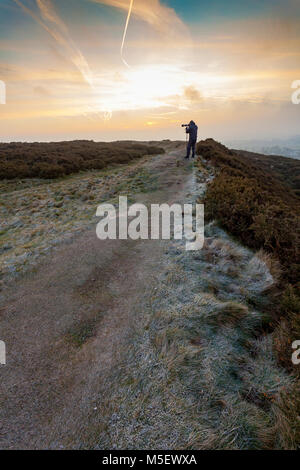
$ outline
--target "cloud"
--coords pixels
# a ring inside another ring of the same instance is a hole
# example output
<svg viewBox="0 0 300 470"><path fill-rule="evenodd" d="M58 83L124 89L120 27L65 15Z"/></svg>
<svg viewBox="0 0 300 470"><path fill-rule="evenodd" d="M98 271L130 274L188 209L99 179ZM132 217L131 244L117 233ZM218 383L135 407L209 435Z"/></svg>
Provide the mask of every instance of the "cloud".
<svg viewBox="0 0 300 470"><path fill-rule="evenodd" d="M70 36L66 25L56 12L50 0L36 0L36 1L41 17L25 5L19 0L13 0L18 5L28 14L54 38L56 42L60 45L64 52L64 54L78 69L86 82L91 86L93 80L92 73L86 60L83 55Z"/></svg>
<svg viewBox="0 0 300 470"><path fill-rule="evenodd" d="M50 96L50 92L44 87L40 86L36 86L35 88L34 86L34 93L38 95L45 96Z"/></svg>
<svg viewBox="0 0 300 470"><path fill-rule="evenodd" d="M37 5L44 20L51 22L56 26L60 28L60 30L66 34L68 34L67 28L63 21L60 18L55 11L53 6L50 0L36 0Z"/></svg>
<svg viewBox="0 0 300 470"><path fill-rule="evenodd" d="M202 99L200 92L192 85L187 87L184 90L184 97L189 101L193 103L199 103Z"/></svg>
<svg viewBox="0 0 300 470"><path fill-rule="evenodd" d="M128 67L127 56L129 53L129 63L131 66L144 64L151 65L161 63L168 64L185 65L191 62L193 51L191 35L189 29L186 24L182 21L173 8L166 6L159 0L89 0L95 3L106 5L124 11L124 25L125 27L122 42L120 39L121 51L121 58L124 64ZM125 52L126 61L123 54L126 42L127 27L130 32L130 50ZM141 28L141 22L144 23ZM185 47L188 43L189 47Z"/></svg>

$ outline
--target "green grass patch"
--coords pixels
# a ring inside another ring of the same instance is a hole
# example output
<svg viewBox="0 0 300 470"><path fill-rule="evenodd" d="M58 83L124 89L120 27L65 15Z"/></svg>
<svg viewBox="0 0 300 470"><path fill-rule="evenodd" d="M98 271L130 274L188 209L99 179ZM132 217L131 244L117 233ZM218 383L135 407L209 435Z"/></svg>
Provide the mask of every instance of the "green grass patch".
<svg viewBox="0 0 300 470"><path fill-rule="evenodd" d="M95 336L96 328L98 318L83 320L78 323L70 328L66 335L67 341L75 347L80 348L85 344L87 340Z"/></svg>

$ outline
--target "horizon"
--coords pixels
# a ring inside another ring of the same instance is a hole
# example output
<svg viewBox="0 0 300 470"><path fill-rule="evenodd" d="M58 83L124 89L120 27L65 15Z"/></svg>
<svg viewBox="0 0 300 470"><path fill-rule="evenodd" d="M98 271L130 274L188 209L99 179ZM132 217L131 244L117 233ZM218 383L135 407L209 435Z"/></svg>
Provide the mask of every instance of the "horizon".
<svg viewBox="0 0 300 470"><path fill-rule="evenodd" d="M75 139L70 139L34 140L16 140L8 141L0 140L0 144L27 143L38 143L43 144L52 143L84 141L99 143L106 143L129 142L143 143L156 142L180 142L184 143L187 142L183 139L171 139L167 138L163 139L152 139L146 140L130 138L125 139L105 140L101 140L93 138L73 138ZM295 135L285 138L276 138L246 139L218 139L215 137L209 135L197 141L199 142L203 140L211 139L217 142L224 143L228 146L230 142L235 143L254 143L261 144L270 143L287 144L294 139L300 139L300 135Z"/></svg>
<svg viewBox="0 0 300 470"><path fill-rule="evenodd" d="M2 0L0 7L0 78L6 85L6 105L0 105L1 142L42 142L76 140L114 141L119 140L185 140L180 124L193 119L199 125L199 140L211 137L218 141L288 139L298 135L299 107L291 102L292 83L300 78L300 33L299 29L300 7L296 0L288 0L283 6L279 0L256 0L242 4L236 0L190 1L188 7L178 0L158 1L134 0L129 14L130 0Z"/></svg>

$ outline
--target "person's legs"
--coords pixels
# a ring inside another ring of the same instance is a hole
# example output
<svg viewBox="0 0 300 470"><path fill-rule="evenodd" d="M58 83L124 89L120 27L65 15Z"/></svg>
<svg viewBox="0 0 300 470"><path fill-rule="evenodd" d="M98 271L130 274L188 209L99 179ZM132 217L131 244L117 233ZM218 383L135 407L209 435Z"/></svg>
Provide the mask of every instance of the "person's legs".
<svg viewBox="0 0 300 470"><path fill-rule="evenodd" d="M189 158L190 156L191 146L191 142L189 141L187 145L187 154L185 158Z"/></svg>
<svg viewBox="0 0 300 470"><path fill-rule="evenodd" d="M195 148L196 142L194 142L191 144L192 150L192 158L196 157L195 156Z"/></svg>

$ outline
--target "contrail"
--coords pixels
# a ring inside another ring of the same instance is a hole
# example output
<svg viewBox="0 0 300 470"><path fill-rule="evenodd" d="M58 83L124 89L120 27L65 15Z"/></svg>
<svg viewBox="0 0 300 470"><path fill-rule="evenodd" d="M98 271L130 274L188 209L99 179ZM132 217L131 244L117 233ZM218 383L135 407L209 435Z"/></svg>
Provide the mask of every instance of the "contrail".
<svg viewBox="0 0 300 470"><path fill-rule="evenodd" d="M122 41L121 48L120 53L121 51L121 58L124 64L129 68L130 68L129 64L126 61L123 56L123 51L126 37L127 33L128 26L130 19L132 11L133 4L134 0L130 0L130 3L127 17L125 27Z"/></svg>

